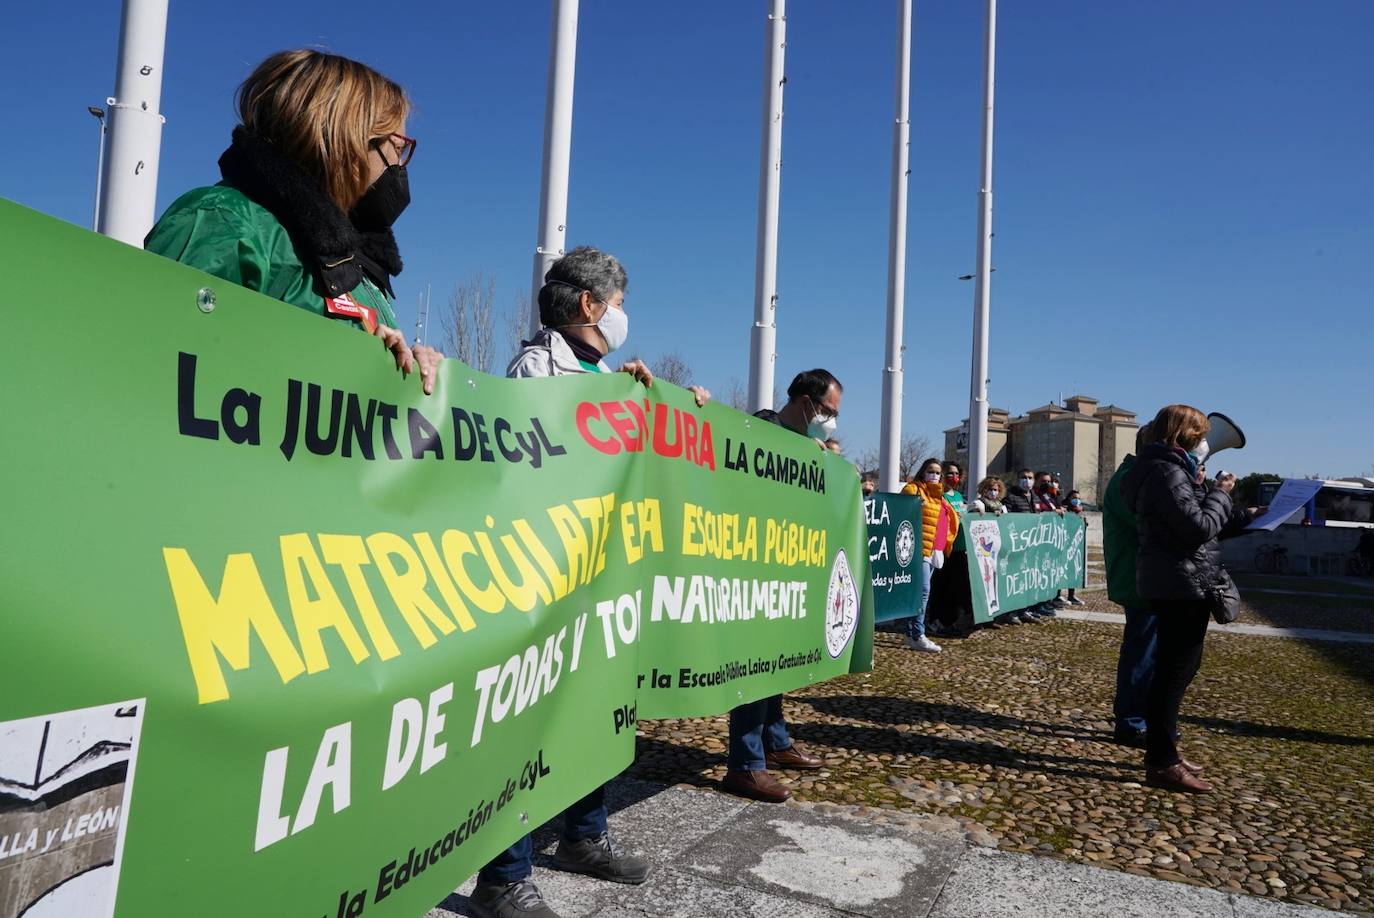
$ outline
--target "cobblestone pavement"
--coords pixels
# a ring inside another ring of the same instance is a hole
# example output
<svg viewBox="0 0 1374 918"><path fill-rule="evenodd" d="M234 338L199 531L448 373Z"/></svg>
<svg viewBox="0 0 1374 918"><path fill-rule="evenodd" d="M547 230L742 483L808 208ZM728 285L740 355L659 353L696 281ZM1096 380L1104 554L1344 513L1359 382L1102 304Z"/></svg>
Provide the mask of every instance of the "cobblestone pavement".
<svg viewBox="0 0 1374 918"><path fill-rule="evenodd" d="M936 828L958 828L976 843L1237 892L1366 913L1374 900L1374 659L1367 645L1210 634L1201 672L1184 703L1184 754L1204 765L1218 792L1200 798L1142 787L1141 752L1111 742L1111 708L1120 626L1060 621L976 632L965 640L946 640L942 655L913 655L890 634L877 634L873 674L842 678L788 695L786 709L794 738L827 762L820 772L785 774L799 800L855 804L920 816ZM710 786L723 775L727 720L720 718L645 722L632 777ZM1088 608L1116 609L1099 599Z"/></svg>

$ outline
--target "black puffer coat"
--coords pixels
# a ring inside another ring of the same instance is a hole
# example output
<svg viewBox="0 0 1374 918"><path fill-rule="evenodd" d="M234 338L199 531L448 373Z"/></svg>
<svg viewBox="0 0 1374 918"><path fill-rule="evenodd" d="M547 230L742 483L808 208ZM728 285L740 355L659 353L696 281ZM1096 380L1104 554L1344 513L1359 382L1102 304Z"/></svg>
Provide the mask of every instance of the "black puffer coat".
<svg viewBox="0 0 1374 918"><path fill-rule="evenodd" d="M1010 487L1003 503L1009 512L1036 512L1035 508L1034 495L1017 484Z"/></svg>
<svg viewBox="0 0 1374 918"><path fill-rule="evenodd" d="M1121 481L1121 492L1136 515L1139 540L1136 569L1138 595L1145 600L1195 600L1204 598L1202 584L1208 583L1221 567L1218 537L1233 519L1232 501L1228 492L1196 485L1182 452L1160 444L1144 447L1134 464Z"/></svg>

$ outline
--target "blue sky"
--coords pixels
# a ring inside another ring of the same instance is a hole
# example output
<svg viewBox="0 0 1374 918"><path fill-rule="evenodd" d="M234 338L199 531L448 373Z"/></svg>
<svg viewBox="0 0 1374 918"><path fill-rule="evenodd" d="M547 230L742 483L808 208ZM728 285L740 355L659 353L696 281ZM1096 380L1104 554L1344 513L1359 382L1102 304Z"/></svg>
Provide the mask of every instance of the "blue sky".
<svg viewBox="0 0 1374 918"><path fill-rule="evenodd" d="M1363 0L1098 3L1002 3L999 31L991 401L1017 412L1081 391L1146 415L1174 400L1228 413L1246 429L1251 445L1227 459L1236 470L1344 476L1374 468L1374 398L1367 344L1374 315L1374 187L1367 42L1374 33L1374 5ZM219 179L215 163L233 127L232 90L260 58L277 49L311 44L361 59L404 83L417 105L408 130L421 141L410 175L414 202L396 227L406 267L396 286L405 329L412 330L417 292L432 282L436 304L479 269L494 277L502 306L528 287L536 229L548 34L547 3L237 1L233 6L172 0L163 95L164 131L158 212L184 190ZM765 0L698 0L690 4L582 0L568 238L616 252L630 271L628 349L651 359L675 348L722 399L732 378L746 379L752 310ZM847 384L840 436L853 452L876 444L883 349L895 14L893 2L795 0L789 5L779 269L779 383L815 364L829 367ZM982 3L917 1L914 38L905 429L933 438L967 414L972 287L955 279L973 267L979 134ZM6 14L4 107L16 129L0 148L0 196L89 226L98 128L84 109L112 92L120 5L86 1L76 4L23 4Z"/></svg>

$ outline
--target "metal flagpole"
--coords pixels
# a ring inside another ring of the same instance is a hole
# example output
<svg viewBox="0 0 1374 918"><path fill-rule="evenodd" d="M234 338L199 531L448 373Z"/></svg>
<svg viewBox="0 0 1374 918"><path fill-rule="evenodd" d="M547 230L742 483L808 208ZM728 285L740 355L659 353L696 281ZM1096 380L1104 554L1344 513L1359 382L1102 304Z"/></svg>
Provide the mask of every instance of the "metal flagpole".
<svg viewBox="0 0 1374 918"><path fill-rule="evenodd" d="M432 285L427 283L426 290L417 296L417 319L415 335L415 343L419 345L427 344L427 339L430 305L430 300Z"/></svg>
<svg viewBox="0 0 1374 918"><path fill-rule="evenodd" d="M976 483L986 475L987 464L988 380L988 335L989 331L992 218L993 197L992 188L996 22L996 0L986 0L985 55L981 173L978 197L978 231L976 253L972 363L969 426L969 453L967 474L967 493L970 499L976 497Z"/></svg>
<svg viewBox="0 0 1374 918"><path fill-rule="evenodd" d="M766 48L756 262L755 317L751 333L749 396L748 406L751 412L773 407L774 365L776 357L777 243L781 160L785 42L785 0L770 0Z"/></svg>
<svg viewBox="0 0 1374 918"><path fill-rule="evenodd" d="M535 250L528 331L532 337L540 328L538 295L550 265L564 254L565 248L578 10L580 0L553 0L545 115L538 242Z"/></svg>
<svg viewBox="0 0 1374 918"><path fill-rule="evenodd" d="M902 422L903 382L903 337L910 129L909 112L912 0L898 0L899 20L896 73L896 104L893 134L888 276L886 360L883 377L879 475L879 488L885 492L896 492L900 484L900 446Z"/></svg>
<svg viewBox="0 0 1374 918"><path fill-rule="evenodd" d="M104 109L96 106L88 106L88 112L99 121L100 128L98 153L96 186L93 207L92 230L98 233L100 208L101 186L105 154L106 126Z"/></svg>
<svg viewBox="0 0 1374 918"><path fill-rule="evenodd" d="M124 0L114 96L107 99L107 149L104 161L97 231L139 248L154 222L161 132L165 120L159 111L168 6L168 0Z"/></svg>

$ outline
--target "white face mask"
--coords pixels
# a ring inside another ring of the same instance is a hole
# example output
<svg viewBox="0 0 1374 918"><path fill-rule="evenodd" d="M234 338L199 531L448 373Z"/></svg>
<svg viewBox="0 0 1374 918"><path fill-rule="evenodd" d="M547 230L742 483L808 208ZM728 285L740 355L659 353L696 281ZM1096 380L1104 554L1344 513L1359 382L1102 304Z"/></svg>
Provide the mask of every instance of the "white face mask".
<svg viewBox="0 0 1374 918"><path fill-rule="evenodd" d="M928 472L923 476L926 483L940 483L941 473L937 471L938 472Z"/></svg>
<svg viewBox="0 0 1374 918"><path fill-rule="evenodd" d="M599 330L606 342L608 348L607 355L623 346L628 336L628 314L621 308L617 308L605 302L606 309L602 316L595 323L577 323L559 327L595 327ZM559 281L549 281L560 285L576 288L569 284Z"/></svg>
<svg viewBox="0 0 1374 918"><path fill-rule="evenodd" d="M1021 478L1019 481L1021 487L1026 490L1030 490L1033 486L1034 482L1033 479Z"/></svg>
<svg viewBox="0 0 1374 918"><path fill-rule="evenodd" d="M622 309L607 304L606 311L595 324L605 339L608 347L608 353L613 352L623 346L628 336L628 314Z"/></svg>
<svg viewBox="0 0 1374 918"><path fill-rule="evenodd" d="M832 416L823 418L815 418L808 423L808 435L812 437L823 441L833 438L837 429L837 418Z"/></svg>

